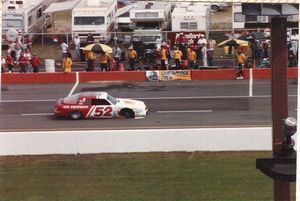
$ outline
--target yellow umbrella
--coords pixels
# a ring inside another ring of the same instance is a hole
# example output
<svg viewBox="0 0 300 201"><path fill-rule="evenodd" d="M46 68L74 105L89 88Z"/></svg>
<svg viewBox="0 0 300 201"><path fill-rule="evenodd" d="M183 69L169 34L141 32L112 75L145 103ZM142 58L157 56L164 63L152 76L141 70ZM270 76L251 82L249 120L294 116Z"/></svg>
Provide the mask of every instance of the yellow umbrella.
<svg viewBox="0 0 300 201"><path fill-rule="evenodd" d="M95 43L96 44L91 44L84 47L83 50L84 51L91 51L95 53L101 53L103 52L110 53L114 52L112 50L112 48L105 44Z"/></svg>
<svg viewBox="0 0 300 201"><path fill-rule="evenodd" d="M244 40L236 39L228 39L216 45L219 47L228 46L249 46L249 42Z"/></svg>

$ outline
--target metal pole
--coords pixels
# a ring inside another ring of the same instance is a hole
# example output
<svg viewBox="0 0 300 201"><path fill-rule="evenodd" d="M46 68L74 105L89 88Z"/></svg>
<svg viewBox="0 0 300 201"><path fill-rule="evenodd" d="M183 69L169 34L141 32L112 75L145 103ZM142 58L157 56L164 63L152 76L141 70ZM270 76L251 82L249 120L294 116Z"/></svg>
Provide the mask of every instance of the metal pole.
<svg viewBox="0 0 300 201"><path fill-rule="evenodd" d="M285 136L283 132L282 125L284 119L288 117L288 104L287 81L287 62L288 58L287 53L287 19L282 17L274 17L271 21L271 57L272 79L272 118L273 124L272 128L273 138L273 157L279 157L282 146L282 142ZM289 182L274 180L274 195L275 201L290 201L290 186Z"/></svg>

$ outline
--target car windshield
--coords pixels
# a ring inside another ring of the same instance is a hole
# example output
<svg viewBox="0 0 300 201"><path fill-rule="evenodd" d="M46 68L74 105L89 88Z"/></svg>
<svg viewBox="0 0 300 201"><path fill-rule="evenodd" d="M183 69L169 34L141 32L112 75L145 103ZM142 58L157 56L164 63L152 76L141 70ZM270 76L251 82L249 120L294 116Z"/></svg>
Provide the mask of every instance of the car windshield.
<svg viewBox="0 0 300 201"><path fill-rule="evenodd" d="M108 95L107 98L110 102L114 105L118 103L118 100L112 96L110 95Z"/></svg>
<svg viewBox="0 0 300 201"><path fill-rule="evenodd" d="M78 103L78 102L80 95L79 94L75 94L75 95L70 96L63 99L63 103L66 104L74 104Z"/></svg>

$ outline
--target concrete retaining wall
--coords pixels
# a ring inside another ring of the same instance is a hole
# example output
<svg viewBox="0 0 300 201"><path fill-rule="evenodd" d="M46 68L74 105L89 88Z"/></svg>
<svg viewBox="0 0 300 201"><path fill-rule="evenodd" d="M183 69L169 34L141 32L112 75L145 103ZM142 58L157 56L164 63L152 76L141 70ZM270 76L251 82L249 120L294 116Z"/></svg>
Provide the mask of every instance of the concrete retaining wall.
<svg viewBox="0 0 300 201"><path fill-rule="evenodd" d="M141 152L163 152L186 151L271 151L272 147L272 136L270 127L255 127L251 128L210 128L188 129L160 129L138 130L91 131L59 131L37 132L8 132L0 133L0 155L33 155L56 154L69 154L108 153Z"/></svg>

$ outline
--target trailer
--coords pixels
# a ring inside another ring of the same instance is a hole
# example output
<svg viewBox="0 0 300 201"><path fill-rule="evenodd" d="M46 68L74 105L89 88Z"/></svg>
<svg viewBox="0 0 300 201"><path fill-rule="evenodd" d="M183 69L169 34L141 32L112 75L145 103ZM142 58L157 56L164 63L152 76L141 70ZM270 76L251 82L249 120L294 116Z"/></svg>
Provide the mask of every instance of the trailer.
<svg viewBox="0 0 300 201"><path fill-rule="evenodd" d="M184 33L187 39L189 40L194 39L201 34L207 35L205 34L210 28L211 16L211 12L210 5L206 3L194 3L182 2L178 4L177 3L172 12L171 24L172 26L172 32L169 33L168 38L172 40L170 41L175 41L179 34L180 33Z"/></svg>
<svg viewBox="0 0 300 201"><path fill-rule="evenodd" d="M116 16L117 8L117 0L82 0L72 9L72 35L78 35L82 39L86 39L88 34L92 34L95 40L101 42L108 43L111 39L113 35L114 25Z"/></svg>
<svg viewBox="0 0 300 201"><path fill-rule="evenodd" d="M37 37L37 34L43 33L46 28L48 28L44 26L49 26L49 22L47 17L43 14L44 10L55 0L50 0L46 1L42 0L12 0L3 2L2 13L2 45L6 45L8 41L6 39L6 34L8 30L15 30L22 34L29 34L32 40Z"/></svg>
<svg viewBox="0 0 300 201"><path fill-rule="evenodd" d="M171 3L167 2L162 2L154 1L156 2L141 1L137 1L134 5L130 12L130 18L132 22L134 32L133 35L133 39L142 41L145 43L156 43L160 41L167 39L162 33L164 31L170 30L171 22Z"/></svg>

